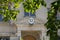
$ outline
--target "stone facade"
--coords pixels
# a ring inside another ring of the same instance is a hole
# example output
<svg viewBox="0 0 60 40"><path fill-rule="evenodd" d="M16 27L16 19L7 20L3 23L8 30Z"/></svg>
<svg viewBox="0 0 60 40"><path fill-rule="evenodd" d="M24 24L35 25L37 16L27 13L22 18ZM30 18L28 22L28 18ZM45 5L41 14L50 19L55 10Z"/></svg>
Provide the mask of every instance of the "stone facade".
<svg viewBox="0 0 60 40"><path fill-rule="evenodd" d="M34 19L34 24L32 25L30 25L28 21L30 17L24 17L24 9L22 3L20 5L20 9L19 7L20 12L17 16L17 21L11 21L11 23L5 22L0 22L0 35L1 37L5 36L9 36L10 38L10 40L20 40L22 38L24 40L26 40L23 38L30 35L31 38L32 36L37 40L49 40L49 36L46 36L47 29L46 28L44 25L47 21L47 10L48 12L47 8L50 8L51 4L50 6L50 3L56 0L45 0L47 4L47 7L42 6L37 10L36 11L36 17ZM28 36L27 39L29 38ZM34 40L33 37L32 39Z"/></svg>

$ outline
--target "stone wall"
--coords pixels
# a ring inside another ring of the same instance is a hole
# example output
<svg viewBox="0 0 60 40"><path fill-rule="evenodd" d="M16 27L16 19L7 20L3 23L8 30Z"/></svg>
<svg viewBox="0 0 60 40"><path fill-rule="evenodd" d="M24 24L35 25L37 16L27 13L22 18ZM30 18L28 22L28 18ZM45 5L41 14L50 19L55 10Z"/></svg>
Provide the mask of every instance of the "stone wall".
<svg viewBox="0 0 60 40"><path fill-rule="evenodd" d="M19 38L17 37L10 37L10 40L19 40Z"/></svg>
<svg viewBox="0 0 60 40"><path fill-rule="evenodd" d="M57 0L45 0L45 1L47 5L47 7L45 7L41 5L41 7L40 8L36 10L36 18L43 20L45 23L47 20L47 13L48 9L46 9L51 7L51 3ZM17 21L19 21L24 18L24 11L23 4L21 3L19 8L20 12L17 16Z"/></svg>
<svg viewBox="0 0 60 40"><path fill-rule="evenodd" d="M0 36L8 36L15 35L16 31L17 31L16 26L12 25L8 24L10 23L4 22L0 22Z"/></svg>

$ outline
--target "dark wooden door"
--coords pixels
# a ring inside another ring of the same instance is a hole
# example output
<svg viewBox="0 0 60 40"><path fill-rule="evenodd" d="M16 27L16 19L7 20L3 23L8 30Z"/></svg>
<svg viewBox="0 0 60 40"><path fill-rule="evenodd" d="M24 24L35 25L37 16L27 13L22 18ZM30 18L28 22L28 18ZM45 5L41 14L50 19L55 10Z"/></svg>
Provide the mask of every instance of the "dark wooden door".
<svg viewBox="0 0 60 40"><path fill-rule="evenodd" d="M26 35L28 36L24 36L23 39L24 40L36 40L36 38L30 35Z"/></svg>

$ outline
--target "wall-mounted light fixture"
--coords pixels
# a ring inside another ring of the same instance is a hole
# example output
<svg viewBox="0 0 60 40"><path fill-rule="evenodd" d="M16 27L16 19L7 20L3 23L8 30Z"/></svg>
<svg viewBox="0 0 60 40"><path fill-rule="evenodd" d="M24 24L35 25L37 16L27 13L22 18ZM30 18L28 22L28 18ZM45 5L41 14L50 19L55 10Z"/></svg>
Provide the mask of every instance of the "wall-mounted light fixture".
<svg viewBox="0 0 60 40"><path fill-rule="evenodd" d="M30 23L28 24L32 24L30 25L34 24L34 18L30 17L32 18L29 18L28 22Z"/></svg>

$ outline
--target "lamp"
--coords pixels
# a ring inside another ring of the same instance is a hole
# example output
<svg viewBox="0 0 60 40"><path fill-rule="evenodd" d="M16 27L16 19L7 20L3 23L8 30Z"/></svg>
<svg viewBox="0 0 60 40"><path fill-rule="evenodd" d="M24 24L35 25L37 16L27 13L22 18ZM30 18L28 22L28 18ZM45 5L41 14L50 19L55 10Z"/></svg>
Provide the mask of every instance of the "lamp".
<svg viewBox="0 0 60 40"><path fill-rule="evenodd" d="M32 24L30 25L34 24L34 18L30 17L32 18L29 18L28 22L30 23L28 24Z"/></svg>

